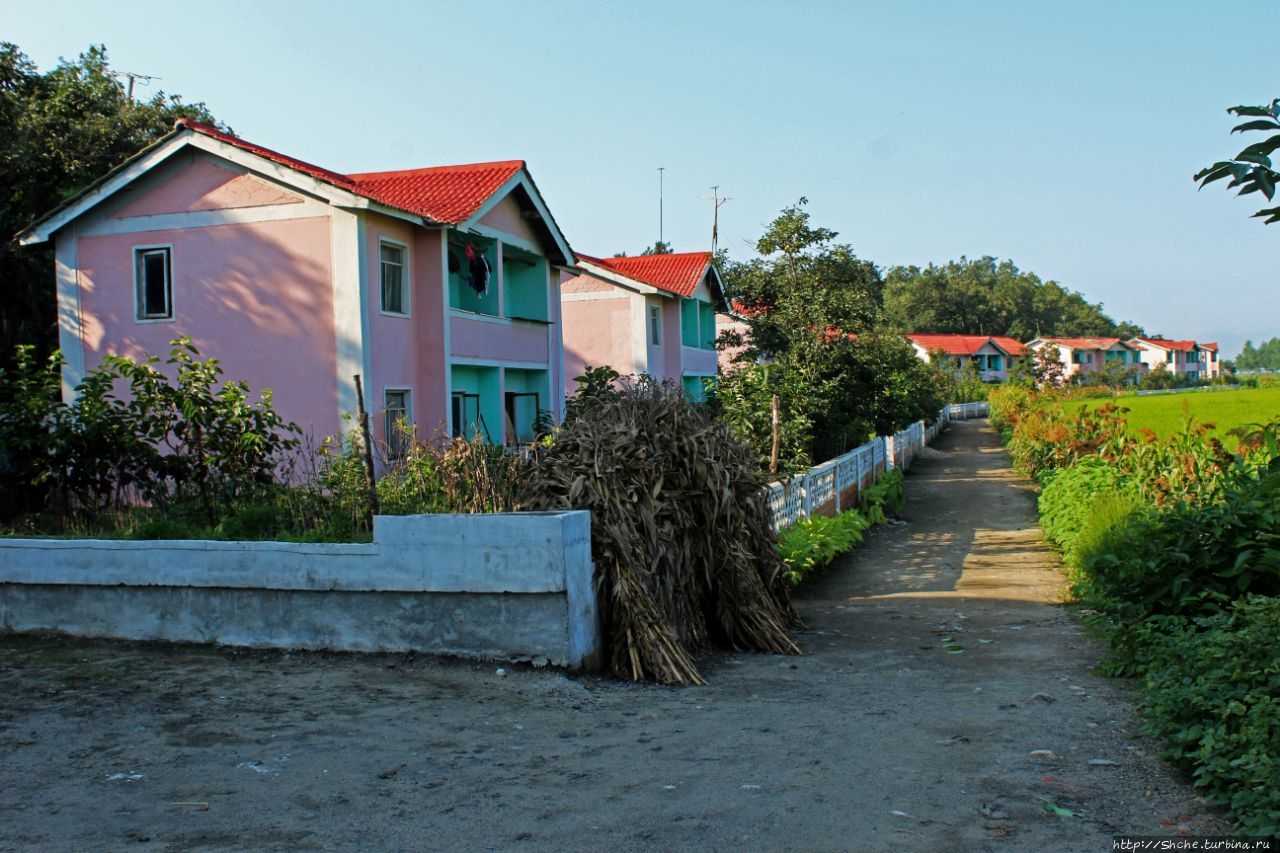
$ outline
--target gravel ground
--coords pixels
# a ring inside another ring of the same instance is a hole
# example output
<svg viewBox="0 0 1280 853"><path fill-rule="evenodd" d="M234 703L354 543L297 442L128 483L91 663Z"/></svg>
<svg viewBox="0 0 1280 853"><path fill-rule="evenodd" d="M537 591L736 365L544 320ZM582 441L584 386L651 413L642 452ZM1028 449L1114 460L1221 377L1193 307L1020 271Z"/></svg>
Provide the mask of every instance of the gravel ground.
<svg viewBox="0 0 1280 853"><path fill-rule="evenodd" d="M1102 651L1060 605L1063 579L1056 558L1042 543L1029 486L1015 476L990 427L979 421L957 424L912 468L905 521L886 526L800 594L802 657L721 654L701 661L709 688L660 688L542 670L395 656L260 652L22 637L0 638L0 849L702 850L1109 850L1112 834L1225 833L1227 827L1137 732L1127 684L1092 674Z"/></svg>

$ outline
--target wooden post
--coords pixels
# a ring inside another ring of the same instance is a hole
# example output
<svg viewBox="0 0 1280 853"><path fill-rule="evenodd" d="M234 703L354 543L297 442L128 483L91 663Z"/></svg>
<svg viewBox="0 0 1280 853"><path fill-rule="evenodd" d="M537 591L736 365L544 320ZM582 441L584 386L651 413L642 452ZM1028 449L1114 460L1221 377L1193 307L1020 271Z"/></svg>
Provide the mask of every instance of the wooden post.
<svg viewBox="0 0 1280 853"><path fill-rule="evenodd" d="M779 397L773 394L771 406L772 414L772 445L770 461L770 474L776 474L778 469L780 446L780 418Z"/></svg>
<svg viewBox="0 0 1280 853"><path fill-rule="evenodd" d="M356 386L359 423L364 445L366 486L369 493L369 509L366 518L370 530L373 530L373 516L379 513L370 429L368 412L365 407L361 376L357 373L354 377Z"/></svg>

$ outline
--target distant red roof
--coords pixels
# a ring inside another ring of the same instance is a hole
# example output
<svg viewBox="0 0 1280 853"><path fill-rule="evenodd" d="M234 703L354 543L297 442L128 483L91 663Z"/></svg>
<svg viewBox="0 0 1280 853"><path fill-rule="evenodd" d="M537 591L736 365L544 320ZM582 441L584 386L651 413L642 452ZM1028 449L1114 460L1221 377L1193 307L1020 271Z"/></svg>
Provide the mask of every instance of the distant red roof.
<svg viewBox="0 0 1280 853"><path fill-rule="evenodd" d="M1027 355L1029 351L1026 346L1015 339L1005 336L992 336L991 339L1002 349L1006 351L1009 355L1017 357Z"/></svg>
<svg viewBox="0 0 1280 853"><path fill-rule="evenodd" d="M596 258L578 253L578 257L584 262L602 268L644 284L685 297L691 297L712 259L711 252L680 253L619 257L604 259Z"/></svg>
<svg viewBox="0 0 1280 853"><path fill-rule="evenodd" d="M1118 343L1125 343L1126 346L1131 346L1117 337L1087 338L1045 337L1038 339L1079 350L1091 350L1095 349L1106 350Z"/></svg>
<svg viewBox="0 0 1280 853"><path fill-rule="evenodd" d="M933 334L911 334L904 336L910 341L928 351L941 351L950 355L972 355L992 340L990 336L980 335Z"/></svg>
<svg viewBox="0 0 1280 853"><path fill-rule="evenodd" d="M1196 347L1196 342L1189 340L1172 340L1156 338L1144 338L1140 337L1135 339L1142 344L1152 345L1163 349L1188 352L1193 351Z"/></svg>
<svg viewBox="0 0 1280 853"><path fill-rule="evenodd" d="M387 206L419 215L436 223L456 225L468 219L514 175L527 167L523 160L434 167L411 170L343 175L249 142L205 124L188 119L180 119L177 125L232 145Z"/></svg>
<svg viewBox="0 0 1280 853"><path fill-rule="evenodd" d="M1198 344L1201 349L1213 351L1215 352L1219 350L1219 344L1216 342L1201 342Z"/></svg>

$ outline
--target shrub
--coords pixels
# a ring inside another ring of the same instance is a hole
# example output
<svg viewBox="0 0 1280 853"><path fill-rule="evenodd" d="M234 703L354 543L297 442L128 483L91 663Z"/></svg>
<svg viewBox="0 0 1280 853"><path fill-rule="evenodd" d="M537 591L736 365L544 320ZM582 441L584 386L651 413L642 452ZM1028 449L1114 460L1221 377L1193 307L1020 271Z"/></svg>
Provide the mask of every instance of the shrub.
<svg viewBox="0 0 1280 853"><path fill-rule="evenodd" d="M1152 620L1136 631L1145 662L1143 709L1149 733L1162 738L1168 746L1164 756L1190 767L1197 785L1212 799L1226 806L1240 822L1243 834L1274 838L1280 831L1280 644L1280 598L1251 596L1215 613L1195 620Z"/></svg>
<svg viewBox="0 0 1280 853"><path fill-rule="evenodd" d="M1046 474L1038 503L1042 526L1047 537L1061 547L1067 564L1074 567L1082 565L1082 555L1097 553L1100 540L1116 524L1141 507L1141 499L1117 467L1095 455L1080 460L1070 467L1051 470Z"/></svg>
<svg viewBox="0 0 1280 853"><path fill-rule="evenodd" d="M836 556L851 550L861 543L865 532L872 524L858 510L848 510L833 516L814 516L802 520L779 533L778 545L783 561L788 565L784 576L790 584L796 585L810 575L829 565Z"/></svg>
<svg viewBox="0 0 1280 853"><path fill-rule="evenodd" d="M887 520L886 507L890 507L895 512L900 512L905 505L906 499L903 471L895 468L884 472L874 484L862 490L859 496L859 509L871 524L881 524Z"/></svg>

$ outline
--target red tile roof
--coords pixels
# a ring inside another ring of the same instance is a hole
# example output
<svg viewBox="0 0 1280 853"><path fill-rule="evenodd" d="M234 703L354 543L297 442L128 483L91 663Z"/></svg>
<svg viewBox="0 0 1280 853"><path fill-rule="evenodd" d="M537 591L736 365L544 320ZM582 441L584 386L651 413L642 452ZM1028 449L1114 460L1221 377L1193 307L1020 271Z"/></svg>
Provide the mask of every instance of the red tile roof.
<svg viewBox="0 0 1280 853"><path fill-rule="evenodd" d="M992 340L990 336L982 335L934 334L910 334L905 336L911 342L930 352L939 350L950 355L972 355Z"/></svg>
<svg viewBox="0 0 1280 853"><path fill-rule="evenodd" d="M389 205L416 213L439 222L457 224L468 219L516 173L525 168L525 161L515 160L457 166L445 166L403 171L352 174L347 177L355 182L361 194Z"/></svg>
<svg viewBox="0 0 1280 853"><path fill-rule="evenodd" d="M1106 350L1118 343L1125 343L1118 337L1091 338L1044 337L1038 339L1079 350Z"/></svg>
<svg viewBox="0 0 1280 853"><path fill-rule="evenodd" d="M387 206L419 215L439 224L458 224L469 218L516 173L526 168L525 161L517 160L377 173L340 174L252 143L208 125L188 119L180 119L177 126L211 137Z"/></svg>
<svg viewBox="0 0 1280 853"><path fill-rule="evenodd" d="M1029 351L1026 346L1015 339L1005 336L992 336L992 340L1002 349L1012 356L1018 357L1027 355Z"/></svg>
<svg viewBox="0 0 1280 853"><path fill-rule="evenodd" d="M1201 342L1197 345L1202 349L1206 350L1215 351L1215 352L1219 350L1219 344L1216 342Z"/></svg>
<svg viewBox="0 0 1280 853"><path fill-rule="evenodd" d="M691 297L712 259L711 252L681 253L619 257L605 259L595 258L578 253L578 257L585 262L634 280L685 297Z"/></svg>
<svg viewBox="0 0 1280 853"><path fill-rule="evenodd" d="M1139 337L1136 340L1143 344L1150 344L1164 349L1171 350L1189 352L1194 350L1197 342L1189 340L1172 340L1156 338L1145 338Z"/></svg>

